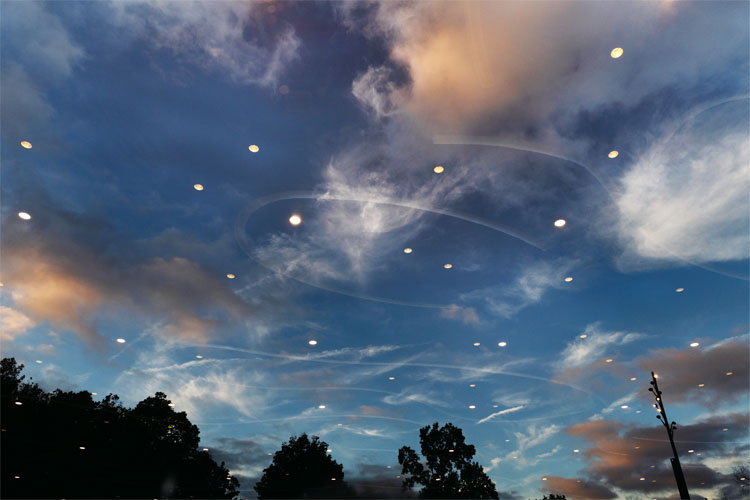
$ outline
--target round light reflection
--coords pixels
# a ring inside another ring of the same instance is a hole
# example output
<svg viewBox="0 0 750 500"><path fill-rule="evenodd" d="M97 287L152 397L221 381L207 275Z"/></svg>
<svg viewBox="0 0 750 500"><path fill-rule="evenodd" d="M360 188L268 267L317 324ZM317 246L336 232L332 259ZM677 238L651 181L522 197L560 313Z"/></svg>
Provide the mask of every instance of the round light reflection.
<svg viewBox="0 0 750 500"><path fill-rule="evenodd" d="M612 159L616 158L619 154L620 153L616 150L613 150L609 152L608 155L609 158Z"/></svg>
<svg viewBox="0 0 750 500"><path fill-rule="evenodd" d="M498 343L498 346L501 347L505 347L507 346L507 342L503 341L502 341Z"/></svg>
<svg viewBox="0 0 750 500"><path fill-rule="evenodd" d="M612 49L611 54L610 52L611 57L616 59L622 56L624 52L622 48L618 47Z"/></svg>
<svg viewBox="0 0 750 500"><path fill-rule="evenodd" d="M554 226L558 228L561 228L565 226L567 222L565 219L558 219L554 221Z"/></svg>
<svg viewBox="0 0 750 500"><path fill-rule="evenodd" d="M126 343L126 340L122 338L118 338L117 337L116 342L122 344Z"/></svg>
<svg viewBox="0 0 750 500"><path fill-rule="evenodd" d="M404 248L403 252L406 254L409 254L413 252L412 248L406 247L408 248Z"/></svg>
<svg viewBox="0 0 750 500"><path fill-rule="evenodd" d="M690 342L690 347L698 347L700 345L699 342L692 342L691 344Z"/></svg>
<svg viewBox="0 0 750 500"><path fill-rule="evenodd" d="M248 147L249 151L253 153L257 153L259 151L259 147L258 146L253 144Z"/></svg>
<svg viewBox="0 0 750 500"><path fill-rule="evenodd" d="M318 344L317 340L309 340L308 343L310 346L314 346Z"/></svg>
<svg viewBox="0 0 750 500"><path fill-rule="evenodd" d="M197 183L193 186L196 191L200 191L204 190L204 186L201 184Z"/></svg>
<svg viewBox="0 0 750 500"><path fill-rule="evenodd" d="M302 221L301 217L299 215L295 214L293 214L289 219L289 223L293 225L294 226L298 226Z"/></svg>
<svg viewBox="0 0 750 500"><path fill-rule="evenodd" d="M565 277L564 280L566 282L571 282L573 281L573 277L569 276L567 277Z"/></svg>
<svg viewBox="0 0 750 500"><path fill-rule="evenodd" d="M22 219L23 220L29 220L32 218L30 214L26 212L22 211L17 213L18 217Z"/></svg>
<svg viewBox="0 0 750 500"><path fill-rule="evenodd" d="M443 267L446 269L450 269L454 266L452 264L448 263L446 265L445 263Z"/></svg>
<svg viewBox="0 0 750 500"><path fill-rule="evenodd" d="M32 148L32 144L28 141L24 141L26 140L22 141L21 140L20 144L23 148L27 149L31 149Z"/></svg>
<svg viewBox="0 0 750 500"><path fill-rule="evenodd" d="M234 279L237 277L234 274L230 273L229 273L225 276L229 279Z"/></svg>
<svg viewBox="0 0 750 500"><path fill-rule="evenodd" d="M444 172L444 167L439 165L440 166L435 166L433 170L436 174L439 174Z"/></svg>

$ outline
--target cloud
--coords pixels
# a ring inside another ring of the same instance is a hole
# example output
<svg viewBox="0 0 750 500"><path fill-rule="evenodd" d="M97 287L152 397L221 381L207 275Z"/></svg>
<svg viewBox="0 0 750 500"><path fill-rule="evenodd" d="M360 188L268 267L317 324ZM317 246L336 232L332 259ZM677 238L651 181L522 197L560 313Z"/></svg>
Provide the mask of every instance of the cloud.
<svg viewBox="0 0 750 500"><path fill-rule="evenodd" d="M612 487L628 491L650 493L674 488L674 477L668 460L672 453L664 429L660 426L636 427L609 420L595 420L574 425L566 430L568 434L582 438L591 443L592 447L585 449L582 454L588 462L584 471L591 479L602 480ZM683 462L683 469L690 489L700 486L708 488L724 484L726 480L723 474L710 468L701 461L711 457L731 454L737 443L747 439L748 414L731 414L712 418L691 424L678 426L675 436L675 444ZM687 453L692 448L696 453Z"/></svg>
<svg viewBox="0 0 750 500"><path fill-rule="evenodd" d="M115 2L108 4L111 10L108 20L117 28L123 39L145 41L153 49L170 51L179 61L184 61L204 70L219 72L237 83L271 87L276 86L289 65L297 59L301 43L292 25L280 21L259 3L247 2L199 2L181 3L159 0L147 0L127 3Z"/></svg>
<svg viewBox="0 0 750 500"><path fill-rule="evenodd" d="M178 408L187 412L191 419L202 419L208 412L231 409L246 417L258 417L270 406L271 391L258 389L265 381L265 374L258 370L252 370L244 366L231 366L233 361L203 360L170 365L163 360L155 359L156 368L141 368L137 366L126 371L116 380L115 385L123 388L124 395L133 400L140 400L158 391L165 392ZM148 352L143 354L141 358L148 358L153 355Z"/></svg>
<svg viewBox="0 0 750 500"><path fill-rule="evenodd" d="M617 498L617 494L605 485L600 483L580 479L566 478L555 476L546 476L547 480L543 490L559 495L565 495L565 497L586 500L607 500Z"/></svg>
<svg viewBox="0 0 750 500"><path fill-rule="evenodd" d="M496 286L476 290L462 295L461 300L465 302L478 302L482 304L492 313L508 319L515 315L523 309L542 300L545 293L550 289L563 289L566 284L562 281L576 262L538 262L528 266L516 275L515 279L510 285Z"/></svg>
<svg viewBox="0 0 750 500"><path fill-rule="evenodd" d="M629 268L632 260L639 266L638 259L679 260L697 263L748 259L750 246L747 228L750 223L750 167L746 160L750 153L749 125L746 114L747 100L731 105L722 106L693 118L676 133L668 135L652 145L638 157L621 178L622 189L616 200L619 216L618 232L628 251L620 260L620 265Z"/></svg>
<svg viewBox="0 0 750 500"><path fill-rule="evenodd" d="M5 341L11 341L16 337L23 334L28 330L33 327L36 323L23 313L7 306L0 306L0 340Z"/></svg>
<svg viewBox="0 0 750 500"><path fill-rule="evenodd" d="M750 343L747 335L704 348L667 349L653 350L648 355L636 359L637 364L647 372L654 371L658 373L660 387L668 396L670 402L688 402L706 406L715 409L723 404L733 403L747 394L750 373L748 363L750 356Z"/></svg>
<svg viewBox="0 0 750 500"><path fill-rule="evenodd" d="M555 363L561 379L569 379L579 374L587 367L595 363L600 363L602 357L614 348L627 344L645 337L643 334L631 332L612 332L602 331L600 322L587 325L583 333L587 337L583 339L577 338L568 344L561 353L561 359Z"/></svg>
<svg viewBox="0 0 750 500"><path fill-rule="evenodd" d="M702 74L716 74L718 68L746 55L747 26L741 25L747 14L739 6L712 9L662 3L648 6L642 4L508 3L378 2L373 9L356 9L344 4L340 9L351 26L384 41L390 50L390 59L382 66L370 67L355 80L352 91L356 98L376 115L391 115L398 112L414 117L431 130L470 130L493 117L517 117L521 129L531 121L537 121L575 107L592 108L615 99L630 105L656 89L698 78ZM615 43L625 48L625 56L616 62L609 58L609 52ZM404 68L407 78L392 75L392 68ZM687 63L681 56L686 49L695 56ZM718 25L728 31L717 39L714 34ZM726 26L727 15L737 21ZM639 71L633 71L633 64L638 64Z"/></svg>
<svg viewBox="0 0 750 500"><path fill-rule="evenodd" d="M354 473L348 473L347 482L357 491L357 498L387 499L388 498L417 498L416 492L409 489L405 489L402 485L402 480L396 477L399 473L394 469L389 469L385 470L382 466L370 464L358 464Z"/></svg>
<svg viewBox="0 0 750 500"><path fill-rule="evenodd" d="M479 420L477 424L483 423L502 415L514 412L519 411L525 407L521 405L509 408L493 413L486 417Z"/></svg>
<svg viewBox="0 0 750 500"><path fill-rule="evenodd" d="M475 309L471 307L463 307L456 304L451 304L441 310L441 316L446 318L459 320L466 324L471 324L478 325L480 322L479 318Z"/></svg>
<svg viewBox="0 0 750 500"><path fill-rule="evenodd" d="M383 402L392 405L404 405L410 403L420 403L435 406L449 406L448 404L435 398L430 395L417 393L408 389L404 389L400 393L388 395L383 398Z"/></svg>
<svg viewBox="0 0 750 500"><path fill-rule="evenodd" d="M87 216L48 209L41 202L35 212L35 224L24 227L6 217L4 225L2 272L5 284L13 299L14 307L36 322L48 321L55 328L73 331L93 348L104 347L104 339L96 323L105 318L116 318L122 315L133 315L152 327L153 332L168 338L178 338L200 342L205 341L223 326L252 318L259 318L259 305L246 302L225 285L217 275L184 258L150 258L144 261L125 251L116 259L108 258L101 247L102 241L115 241L118 237L106 225ZM95 242L81 232L88 227L96 237Z"/></svg>

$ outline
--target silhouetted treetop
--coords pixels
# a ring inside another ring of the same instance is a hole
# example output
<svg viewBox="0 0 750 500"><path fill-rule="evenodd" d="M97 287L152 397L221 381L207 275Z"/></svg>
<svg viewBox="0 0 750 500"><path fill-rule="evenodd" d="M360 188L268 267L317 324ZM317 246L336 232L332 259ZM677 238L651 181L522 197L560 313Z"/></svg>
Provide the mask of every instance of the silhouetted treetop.
<svg viewBox="0 0 750 500"><path fill-rule="evenodd" d="M132 409L124 407L116 395L109 394L100 401L93 401L91 393L84 391L76 392L56 390L48 394L35 384L24 382L23 367L12 358L4 358L0 365L2 384L0 416L2 432L0 497L12 498L232 498L237 495L239 483L222 464L216 464L207 451L198 451L199 429L189 421L185 412L175 412L165 394L158 393L141 401Z"/></svg>
<svg viewBox="0 0 750 500"><path fill-rule="evenodd" d="M404 487L412 488L417 484L424 485L419 494L420 498L459 498L498 499L498 495L494 484L484 472L482 466L472 460L476 450L474 446L466 443L461 429L448 422L442 429L437 422L420 430L420 448L424 461L412 448L405 446L399 450L398 460L402 467L402 473L405 477L403 481Z"/></svg>
<svg viewBox="0 0 750 500"><path fill-rule="evenodd" d="M337 463L328 453L328 445L315 436L310 439L305 433L298 437L291 437L288 443L283 443L281 449L274 454L272 463L265 469L261 479L254 488L258 494L258 499L283 498L349 498L354 496L354 492L344 481L343 466Z"/></svg>

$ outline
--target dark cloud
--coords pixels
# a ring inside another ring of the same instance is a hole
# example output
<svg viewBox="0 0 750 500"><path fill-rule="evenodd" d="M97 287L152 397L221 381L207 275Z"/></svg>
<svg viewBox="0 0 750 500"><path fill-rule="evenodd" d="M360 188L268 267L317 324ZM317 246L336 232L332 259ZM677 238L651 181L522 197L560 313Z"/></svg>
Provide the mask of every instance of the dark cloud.
<svg viewBox="0 0 750 500"><path fill-rule="evenodd" d="M581 479L566 478L554 476L548 476L544 490L549 493L553 493L559 495L564 495L569 498L588 500L605 500L617 498L617 494L604 485L599 483Z"/></svg>
<svg viewBox="0 0 750 500"><path fill-rule="evenodd" d="M650 355L637 359L639 366L647 372L654 371L658 373L660 389L664 392L665 402L690 402L715 408L724 403L730 403L747 394L750 377L750 343L746 337L730 340L709 348L664 349L651 351Z"/></svg>
<svg viewBox="0 0 750 500"><path fill-rule="evenodd" d="M605 420L594 420L575 425L565 430L568 434L581 437L592 443L592 447L584 450L583 455L589 461L585 471L587 476L623 490L653 493L674 487L674 478L669 459L672 455L665 429L660 424L649 427L629 427L622 423ZM712 457L741 456L742 445L747 438L748 414L731 414L723 416L716 416L691 425L677 426L675 443L683 464L683 469L689 488L723 486L727 481L728 477L701 462ZM563 483L572 486L574 483Z"/></svg>
<svg viewBox="0 0 750 500"><path fill-rule="evenodd" d="M416 498L417 496L414 490L404 489L402 485L402 479L398 477L399 472L396 468L390 469L385 469L384 467L370 464L360 464L357 468L357 473L353 474L347 480L351 486L355 488L358 498L368 498L372 499L381 498Z"/></svg>
<svg viewBox="0 0 750 500"><path fill-rule="evenodd" d="M98 218L50 207L51 201L43 199L31 210L33 218L26 223L9 214L3 219L2 270L5 285L12 291L15 307L37 322L47 321L56 328L72 330L93 348L104 346L104 340L96 324L103 318L131 315L144 321L146 327L157 325L155 331L163 335L196 341L206 341L222 327L252 318L260 319L260 304L244 300L229 287L223 274L205 268L183 257L150 257L140 259L121 244L122 237L104 221ZM270 312L276 308L268 303L276 300L268 299L263 310ZM256 301L265 302L261 297L255 297Z"/></svg>

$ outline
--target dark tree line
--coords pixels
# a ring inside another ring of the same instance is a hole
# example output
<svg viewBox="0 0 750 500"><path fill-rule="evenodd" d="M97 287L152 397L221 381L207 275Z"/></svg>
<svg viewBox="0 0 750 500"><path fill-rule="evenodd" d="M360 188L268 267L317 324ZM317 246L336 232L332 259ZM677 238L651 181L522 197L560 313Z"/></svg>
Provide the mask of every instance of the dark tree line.
<svg viewBox="0 0 750 500"><path fill-rule="evenodd" d="M90 392L46 392L30 381L24 382L23 368L12 357L1 360L0 410L2 479L0 495L4 498L232 498L236 496L239 483L222 464L216 464L207 451L199 451L199 429L188 420L185 412L175 412L165 394L159 392L130 408L123 407L117 396L110 394L101 401L94 401Z"/></svg>
<svg viewBox="0 0 750 500"><path fill-rule="evenodd" d="M90 392L45 391L22 375L23 366L6 357L0 363L0 421L2 429L0 498L181 498L228 499L238 496L239 481L231 476L223 463L217 464L207 451L199 451L199 429L189 421L185 412L175 412L165 394L160 391L131 408L124 407L116 395L110 394L100 401L94 401ZM420 484L419 498L498 500L495 485L474 458L475 446L466 443L461 429L449 423L441 427L435 423L420 430L421 457L412 449L405 446L399 450L398 460L402 467L404 493ZM314 436L302 435L282 444L254 488L260 499L283 498L355 498L357 493L344 479L343 467L330 456L327 443ZM738 482L744 482L746 473L745 469L737 472ZM549 500L566 498L552 495Z"/></svg>

